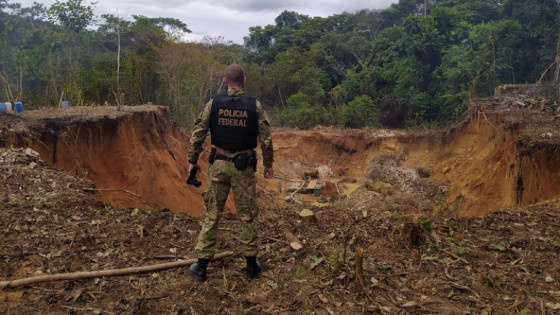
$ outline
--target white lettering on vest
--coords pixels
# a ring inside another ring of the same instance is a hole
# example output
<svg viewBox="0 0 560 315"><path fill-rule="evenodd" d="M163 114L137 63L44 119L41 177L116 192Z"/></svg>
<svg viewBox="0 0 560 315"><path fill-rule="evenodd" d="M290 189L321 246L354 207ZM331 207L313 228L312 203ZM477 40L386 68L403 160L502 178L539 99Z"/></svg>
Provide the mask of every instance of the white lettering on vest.
<svg viewBox="0 0 560 315"><path fill-rule="evenodd" d="M218 125L225 126L245 127L247 127L247 120L243 119L227 118L218 118Z"/></svg>
<svg viewBox="0 0 560 315"><path fill-rule="evenodd" d="M242 118L248 118L248 112L244 110L226 109L219 109L218 114L218 116L223 117Z"/></svg>

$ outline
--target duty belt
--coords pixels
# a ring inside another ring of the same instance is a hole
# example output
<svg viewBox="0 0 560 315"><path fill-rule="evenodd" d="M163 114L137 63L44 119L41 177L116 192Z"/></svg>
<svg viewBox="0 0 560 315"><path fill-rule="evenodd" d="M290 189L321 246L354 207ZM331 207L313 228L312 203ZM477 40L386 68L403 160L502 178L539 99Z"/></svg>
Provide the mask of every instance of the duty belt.
<svg viewBox="0 0 560 315"><path fill-rule="evenodd" d="M230 157L220 154L216 154L215 156L215 160L222 160L227 161L229 162L234 161L235 157Z"/></svg>
<svg viewBox="0 0 560 315"><path fill-rule="evenodd" d="M213 147L216 151L215 159L219 160L232 161L235 159L235 156L241 153L245 153L246 155L250 157L254 155L255 153L254 149L243 150L243 151L232 152L222 149L218 147Z"/></svg>

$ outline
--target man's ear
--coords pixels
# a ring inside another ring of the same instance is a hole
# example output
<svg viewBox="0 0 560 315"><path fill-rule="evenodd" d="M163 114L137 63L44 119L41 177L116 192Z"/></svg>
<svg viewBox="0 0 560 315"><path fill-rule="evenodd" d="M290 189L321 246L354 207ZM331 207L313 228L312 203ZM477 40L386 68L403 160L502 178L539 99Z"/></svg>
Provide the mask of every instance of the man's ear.
<svg viewBox="0 0 560 315"><path fill-rule="evenodd" d="M227 84L227 80L226 77L223 77L223 83L226 84Z"/></svg>

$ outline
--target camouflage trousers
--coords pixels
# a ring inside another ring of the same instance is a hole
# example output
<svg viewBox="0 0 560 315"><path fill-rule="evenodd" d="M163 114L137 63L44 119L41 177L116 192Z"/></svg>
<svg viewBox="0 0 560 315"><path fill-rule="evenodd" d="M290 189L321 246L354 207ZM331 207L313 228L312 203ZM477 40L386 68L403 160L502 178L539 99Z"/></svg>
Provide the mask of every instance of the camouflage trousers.
<svg viewBox="0 0 560 315"><path fill-rule="evenodd" d="M245 256L257 256L258 228L255 221L258 211L256 200L256 188L254 172L251 166L242 171L236 169L233 162L217 160L209 167L208 174L208 187L204 194L204 198L205 216L195 249L196 254L200 258L212 258L215 252L215 244L218 230L218 226L230 189L233 191L234 200L241 227L241 253Z"/></svg>

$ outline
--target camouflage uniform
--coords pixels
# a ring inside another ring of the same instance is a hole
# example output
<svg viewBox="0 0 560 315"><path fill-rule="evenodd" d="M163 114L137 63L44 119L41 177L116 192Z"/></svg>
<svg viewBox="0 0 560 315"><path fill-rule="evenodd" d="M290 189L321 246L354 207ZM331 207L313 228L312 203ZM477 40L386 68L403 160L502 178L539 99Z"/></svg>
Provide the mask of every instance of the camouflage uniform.
<svg viewBox="0 0 560 315"><path fill-rule="evenodd" d="M236 169L233 162L222 160L215 160L208 170L208 187L204 193L205 217L195 250L199 258L211 259L215 252L214 246L216 239L219 221L223 211L230 188L233 190L235 204L242 228L241 237L241 251L244 256L257 256L258 228L255 220L258 213L256 201L256 188L253 168L249 166L244 170ZM197 162L210 126L211 109L213 101L207 103L205 108L198 118L190 141L189 162L193 164ZM263 157L263 163L265 167L271 168L273 163L273 150L270 125L266 113L261 103L256 100L256 107L258 115L258 135ZM228 96L241 96L245 93L241 90L229 88Z"/></svg>

